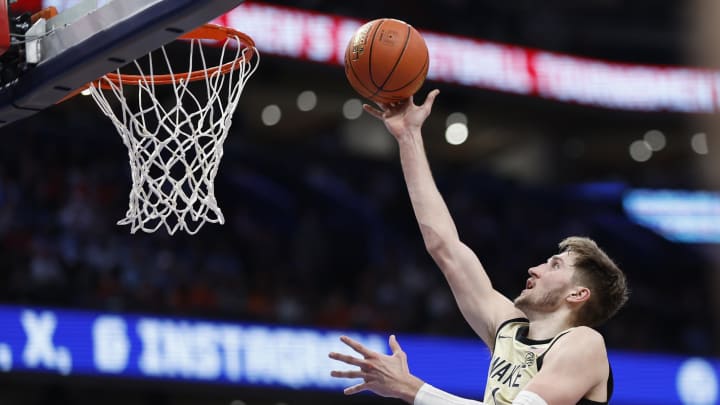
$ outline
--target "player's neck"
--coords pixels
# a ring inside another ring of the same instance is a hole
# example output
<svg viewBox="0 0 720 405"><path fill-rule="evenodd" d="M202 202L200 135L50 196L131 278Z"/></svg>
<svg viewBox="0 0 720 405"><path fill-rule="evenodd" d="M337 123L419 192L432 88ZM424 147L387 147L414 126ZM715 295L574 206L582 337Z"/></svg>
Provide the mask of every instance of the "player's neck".
<svg viewBox="0 0 720 405"><path fill-rule="evenodd" d="M550 313L528 313L526 314L530 322L527 338L535 340L541 340L553 338L557 334L573 326L570 321L570 317L571 313L563 311L557 311Z"/></svg>

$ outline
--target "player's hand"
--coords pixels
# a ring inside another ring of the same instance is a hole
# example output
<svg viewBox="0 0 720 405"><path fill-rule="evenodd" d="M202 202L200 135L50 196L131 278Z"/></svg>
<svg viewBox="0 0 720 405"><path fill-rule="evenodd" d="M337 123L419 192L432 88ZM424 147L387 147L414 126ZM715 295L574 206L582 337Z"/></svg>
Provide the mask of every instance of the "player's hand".
<svg viewBox="0 0 720 405"><path fill-rule="evenodd" d="M406 355L401 348L394 335L390 335L389 344L393 355L386 355L370 350L358 342L346 336L340 338L342 342L349 346L363 357L361 358L333 352L329 353L329 357L347 364L359 367L359 370L347 371L332 371L331 376L338 378L363 378L363 382L345 389L344 394L350 395L367 390L384 397L400 398L411 403L423 383L420 379L410 374Z"/></svg>
<svg viewBox="0 0 720 405"><path fill-rule="evenodd" d="M378 109L367 104L363 105L364 110L373 116L383 121L387 129L399 140L406 136L410 136L414 133L418 133L423 124L430 113L435 99L440 91L436 89L429 93L425 101L422 105L415 105L413 96L401 102L386 104L378 103Z"/></svg>

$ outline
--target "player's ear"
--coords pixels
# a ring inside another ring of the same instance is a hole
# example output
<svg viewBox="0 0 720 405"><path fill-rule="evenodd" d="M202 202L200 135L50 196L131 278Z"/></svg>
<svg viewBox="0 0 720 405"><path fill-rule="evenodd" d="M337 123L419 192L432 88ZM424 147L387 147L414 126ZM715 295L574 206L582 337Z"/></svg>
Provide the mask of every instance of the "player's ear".
<svg viewBox="0 0 720 405"><path fill-rule="evenodd" d="M591 293L590 289L586 287L579 286L572 289L566 299L570 302L580 303L589 300Z"/></svg>

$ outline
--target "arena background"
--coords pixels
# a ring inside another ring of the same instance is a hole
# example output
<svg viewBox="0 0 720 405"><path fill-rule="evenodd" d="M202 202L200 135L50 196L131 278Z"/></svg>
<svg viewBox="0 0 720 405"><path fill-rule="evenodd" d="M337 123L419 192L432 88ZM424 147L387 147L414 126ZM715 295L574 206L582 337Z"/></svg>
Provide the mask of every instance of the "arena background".
<svg viewBox="0 0 720 405"><path fill-rule="evenodd" d="M135 234L114 224L126 212L129 187L127 152L113 127L89 98L79 97L1 130L0 165L0 325L1 404L232 404L400 403L367 395L349 398L341 396L342 384L327 377L332 364L324 358L339 332L352 333L379 350L394 332L409 353L411 370L459 394L481 398L488 356L458 311L440 273L425 252L405 190L392 139L379 123L358 113L358 103L333 50L348 41L341 24L392 16L409 22L427 35L453 35L430 48L457 56L477 45L485 59L443 58L418 96L438 87L442 92L424 132L432 168L464 240L478 253L498 289L512 298L523 288L527 268L546 258L561 238L575 233L594 237L627 272L633 295L626 308L602 330L616 371L616 404L718 404L720 302L717 295L720 232L717 157L718 36L713 27L718 6L713 1L554 1L544 4L482 0L362 2L303 1L250 2L221 20L253 35L262 54L261 67L247 86L229 136L216 186L226 225L206 225L198 235ZM547 78L535 72L529 89L520 88L522 73L510 70L518 57L549 63L551 55L561 60L560 76ZM447 141L448 124L465 122L468 138L456 146Z"/></svg>

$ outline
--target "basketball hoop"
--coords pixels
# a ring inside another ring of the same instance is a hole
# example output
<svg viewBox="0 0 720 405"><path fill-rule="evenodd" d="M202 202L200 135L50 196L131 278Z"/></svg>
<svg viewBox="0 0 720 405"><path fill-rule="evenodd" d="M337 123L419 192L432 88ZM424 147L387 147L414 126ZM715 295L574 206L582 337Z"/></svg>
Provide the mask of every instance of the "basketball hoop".
<svg viewBox="0 0 720 405"><path fill-rule="evenodd" d="M164 226L170 235L179 230L195 235L206 222L224 224L224 218L215 198L214 182L223 153L223 144L229 132L233 115L245 85L258 66L259 56L250 37L233 29L207 24L179 38L189 40L189 67L185 73L175 73L167 49L163 47L143 58L143 64L137 60L125 67L136 70L136 74L116 72L108 74L85 87L104 114L111 119L128 149L132 181L128 210L124 219L118 221L118 225L131 225L131 234L140 231L151 233ZM209 63L202 43L208 40L220 42L218 63ZM193 82L205 82L201 91L192 92L188 87ZM156 86L165 86L173 95L156 94ZM108 94L120 103L114 108L108 98ZM129 92L128 86L137 86L137 92ZM153 65L160 58L160 66ZM159 69L169 72L160 74Z"/></svg>

